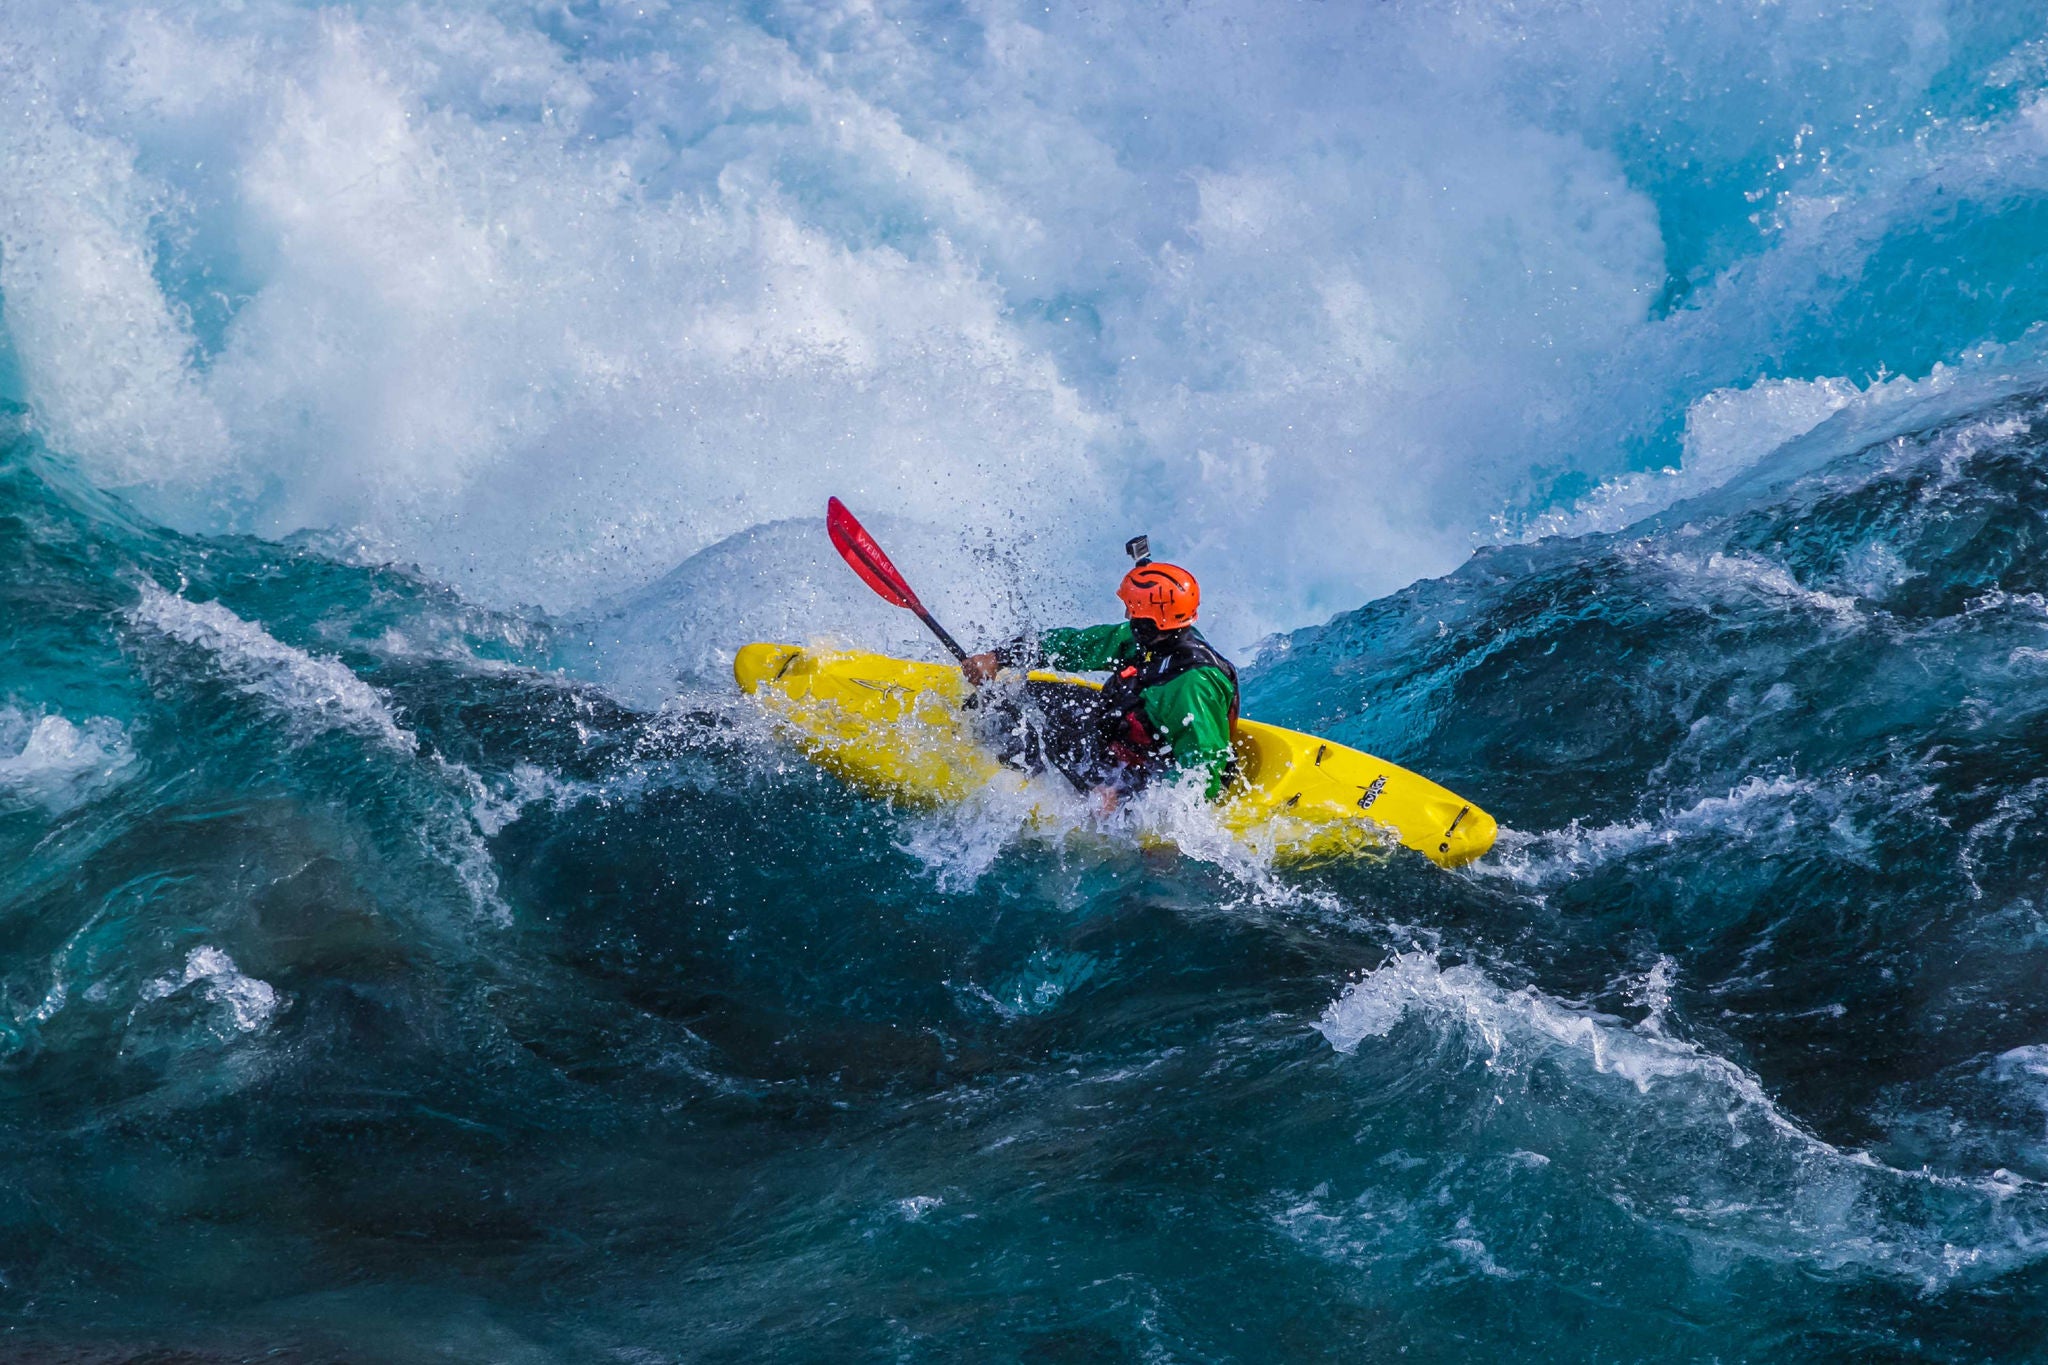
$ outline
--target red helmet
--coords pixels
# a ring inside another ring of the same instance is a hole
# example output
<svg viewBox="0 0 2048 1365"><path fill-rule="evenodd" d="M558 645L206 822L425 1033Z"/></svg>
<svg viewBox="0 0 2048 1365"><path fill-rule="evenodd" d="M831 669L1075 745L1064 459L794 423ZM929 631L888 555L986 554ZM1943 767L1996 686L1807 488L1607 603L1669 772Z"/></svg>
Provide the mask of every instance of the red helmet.
<svg viewBox="0 0 2048 1365"><path fill-rule="evenodd" d="M1184 569L1170 563L1145 562L1129 570L1116 593L1125 605L1127 618L1147 619L1163 630L1181 629L1195 622L1199 603L1199 589L1195 578Z"/></svg>

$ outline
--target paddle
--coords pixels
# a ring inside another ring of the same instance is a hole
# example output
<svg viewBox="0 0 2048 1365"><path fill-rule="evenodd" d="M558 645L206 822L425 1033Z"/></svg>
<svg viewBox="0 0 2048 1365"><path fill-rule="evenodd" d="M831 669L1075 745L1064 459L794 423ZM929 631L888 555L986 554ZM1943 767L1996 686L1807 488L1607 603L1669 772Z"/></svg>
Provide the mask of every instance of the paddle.
<svg viewBox="0 0 2048 1365"><path fill-rule="evenodd" d="M965 661L968 654L933 617L869 533L837 497L829 497L827 513L827 529L833 545L859 577L880 596L894 605L913 611L956 658Z"/></svg>

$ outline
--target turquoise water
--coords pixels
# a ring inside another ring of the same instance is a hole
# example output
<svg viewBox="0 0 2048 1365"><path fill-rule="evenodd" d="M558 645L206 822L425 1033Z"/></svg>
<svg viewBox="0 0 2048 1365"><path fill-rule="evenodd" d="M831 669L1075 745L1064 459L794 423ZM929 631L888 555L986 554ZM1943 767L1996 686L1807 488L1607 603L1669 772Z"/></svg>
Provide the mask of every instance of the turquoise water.
<svg viewBox="0 0 2048 1365"><path fill-rule="evenodd" d="M250 6L197 14L27 3L0 61L0 792L0 1357L32 1361L1413 1360L1974 1361L2048 1356L2048 898L2040 859L2048 713L2047 33L2024 6L1109 7L1068 14L1006 6ZM1104 613L1122 538L1138 529L1202 574L1216 635L1245 660L1246 711L1387 754L1482 802L1503 825L1493 854L1452 874L1405 854L1277 868L1170 793L1120 818L1031 825L1001 801L923 814L852 793L783 746L728 684L731 649L759 637L931 650L832 558L818 516L828 492L849 498L964 640Z"/></svg>

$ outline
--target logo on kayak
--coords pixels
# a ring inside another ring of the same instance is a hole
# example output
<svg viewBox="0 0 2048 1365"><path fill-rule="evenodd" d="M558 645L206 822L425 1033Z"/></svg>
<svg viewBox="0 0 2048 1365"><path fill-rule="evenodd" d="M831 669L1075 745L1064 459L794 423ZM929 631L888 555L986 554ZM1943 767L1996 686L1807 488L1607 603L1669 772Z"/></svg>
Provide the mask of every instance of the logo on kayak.
<svg viewBox="0 0 2048 1365"><path fill-rule="evenodd" d="M856 686L881 693L908 693L910 689L900 684L891 683L859 678L850 678L846 680Z"/></svg>
<svg viewBox="0 0 2048 1365"><path fill-rule="evenodd" d="M1382 792L1386 784L1387 776L1383 774L1375 778L1369 786L1363 789L1363 794L1357 804L1360 809L1369 809L1376 801Z"/></svg>

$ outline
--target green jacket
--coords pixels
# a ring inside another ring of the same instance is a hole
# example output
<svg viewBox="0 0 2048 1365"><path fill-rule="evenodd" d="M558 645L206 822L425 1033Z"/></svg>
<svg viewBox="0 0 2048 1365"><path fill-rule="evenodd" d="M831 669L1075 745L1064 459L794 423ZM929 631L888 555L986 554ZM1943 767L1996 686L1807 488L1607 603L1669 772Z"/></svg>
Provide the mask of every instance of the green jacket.
<svg viewBox="0 0 2048 1365"><path fill-rule="evenodd" d="M1206 796L1213 801L1222 794L1232 759L1230 720L1235 689L1223 671L1213 666L1198 666L1142 693L1139 704L1149 725L1169 742L1174 766L1207 772ZM1037 639L1038 653L1051 668L1079 672L1112 671L1139 660L1142 653L1127 622L1080 628L1056 628L1042 633Z"/></svg>

